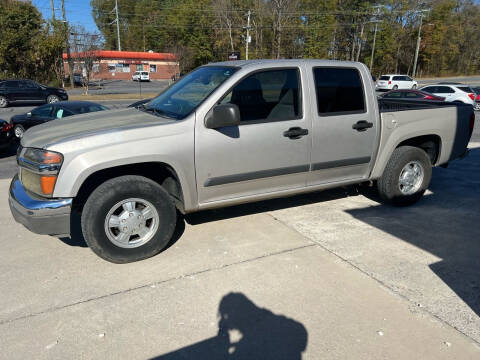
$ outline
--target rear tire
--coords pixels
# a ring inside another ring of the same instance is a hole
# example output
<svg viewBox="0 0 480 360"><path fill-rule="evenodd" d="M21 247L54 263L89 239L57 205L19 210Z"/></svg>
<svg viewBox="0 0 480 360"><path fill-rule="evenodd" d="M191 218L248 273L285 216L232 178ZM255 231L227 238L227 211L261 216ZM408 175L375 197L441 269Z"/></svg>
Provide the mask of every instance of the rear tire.
<svg viewBox="0 0 480 360"><path fill-rule="evenodd" d="M23 137L25 130L22 125L16 125L14 128L14 133L16 138L20 140Z"/></svg>
<svg viewBox="0 0 480 360"><path fill-rule="evenodd" d="M60 101L59 97L55 95L49 95L47 98L47 103L55 103L59 101Z"/></svg>
<svg viewBox="0 0 480 360"><path fill-rule="evenodd" d="M394 85L392 89L393 90L397 90L398 89L398 85Z"/></svg>
<svg viewBox="0 0 480 360"><path fill-rule="evenodd" d="M430 183L432 174L432 168L429 157L426 152L419 148L410 146L403 146L395 149L382 175L377 182L377 188L381 199L385 202L395 206L407 206L416 203L423 195Z"/></svg>
<svg viewBox="0 0 480 360"><path fill-rule="evenodd" d="M6 97L4 96L0 96L0 108L6 108L8 105L8 101Z"/></svg>
<svg viewBox="0 0 480 360"><path fill-rule="evenodd" d="M86 202L82 212L81 221L82 231L86 242L92 251L105 260L115 263L127 263L142 260L156 255L168 245L174 233L177 219L176 209L172 198L159 184L145 177L128 175L111 179L105 182L94 190ZM143 217L145 211L149 213L150 217L145 213ZM133 203L133 206L125 206ZM145 231L142 236L141 230Z"/></svg>

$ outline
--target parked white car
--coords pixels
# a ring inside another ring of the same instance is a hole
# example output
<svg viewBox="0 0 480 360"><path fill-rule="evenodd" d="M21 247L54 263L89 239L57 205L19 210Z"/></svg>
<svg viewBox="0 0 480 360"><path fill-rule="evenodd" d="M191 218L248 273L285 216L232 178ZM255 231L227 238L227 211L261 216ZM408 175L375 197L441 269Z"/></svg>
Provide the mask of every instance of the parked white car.
<svg viewBox="0 0 480 360"><path fill-rule="evenodd" d="M401 89L417 89L418 83L410 77L406 75L386 74L388 75L383 75L377 80L376 90L381 91L385 91Z"/></svg>
<svg viewBox="0 0 480 360"><path fill-rule="evenodd" d="M136 71L132 76L132 80L135 81L150 81L149 72L145 71Z"/></svg>
<svg viewBox="0 0 480 360"><path fill-rule="evenodd" d="M475 94L473 90L467 85L459 84L454 85L452 84L436 84L432 85L428 85L421 88L420 90L439 96L444 97L446 102L459 102L474 105L475 101Z"/></svg>

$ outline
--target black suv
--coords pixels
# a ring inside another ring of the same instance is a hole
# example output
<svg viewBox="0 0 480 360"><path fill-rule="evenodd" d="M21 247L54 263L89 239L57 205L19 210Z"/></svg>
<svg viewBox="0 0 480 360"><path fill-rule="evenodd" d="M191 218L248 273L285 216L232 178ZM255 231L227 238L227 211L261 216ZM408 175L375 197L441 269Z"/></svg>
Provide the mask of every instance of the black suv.
<svg viewBox="0 0 480 360"><path fill-rule="evenodd" d="M36 102L43 103L52 103L63 100L68 100L68 96L65 90L42 85L30 80L5 80L0 82L0 108L6 107L11 103L27 102L32 103Z"/></svg>

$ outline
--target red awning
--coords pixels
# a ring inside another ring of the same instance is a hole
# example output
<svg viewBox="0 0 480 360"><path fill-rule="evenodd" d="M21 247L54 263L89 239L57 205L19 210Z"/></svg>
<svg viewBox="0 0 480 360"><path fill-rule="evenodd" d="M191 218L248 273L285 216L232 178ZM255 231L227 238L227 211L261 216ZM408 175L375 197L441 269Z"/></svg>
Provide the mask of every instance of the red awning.
<svg viewBox="0 0 480 360"><path fill-rule="evenodd" d="M154 60L175 61L175 54L169 53L142 52L124 51L98 50L94 51L93 50L94 56L100 59L116 59L147 60ZM83 57L81 53L71 53L71 58ZM63 59L67 60L67 54L63 52Z"/></svg>

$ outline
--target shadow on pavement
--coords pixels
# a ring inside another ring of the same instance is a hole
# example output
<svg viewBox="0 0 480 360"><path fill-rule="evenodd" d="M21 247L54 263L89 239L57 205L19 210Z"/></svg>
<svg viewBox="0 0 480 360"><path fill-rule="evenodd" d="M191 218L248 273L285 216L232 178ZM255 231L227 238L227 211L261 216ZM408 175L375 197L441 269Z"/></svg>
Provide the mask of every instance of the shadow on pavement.
<svg viewBox="0 0 480 360"><path fill-rule="evenodd" d="M353 217L426 251L427 251L443 260L429 265L430 269L464 301L476 314L480 316L480 229L478 225L480 212L480 147L471 151L470 156L464 160L455 162L447 169L435 168L430 189L433 193L424 197L417 205L407 208L397 208L381 205L366 208L347 210Z"/></svg>
<svg viewBox="0 0 480 360"><path fill-rule="evenodd" d="M233 206L219 209L207 210L185 215L185 219L188 224L195 225L226 219L267 212L294 207L298 207L319 202L330 201L351 196L356 196L361 194L367 186L357 185L352 185L333 189L286 197Z"/></svg>
<svg viewBox="0 0 480 360"><path fill-rule="evenodd" d="M154 358L156 360L191 359L202 359L217 360L221 359L252 360L256 359L271 360L302 360L302 352L306 349L308 338L307 330L301 323L281 315L277 315L266 309L258 307L242 293L229 293L223 297L220 303L218 312L220 317L217 336L184 347L177 350Z"/></svg>
<svg viewBox="0 0 480 360"><path fill-rule="evenodd" d="M20 142L14 139L9 145L5 147L0 149L0 159L6 158L9 157L16 155L17 150Z"/></svg>
<svg viewBox="0 0 480 360"><path fill-rule="evenodd" d="M71 216L70 222L71 236L58 237L62 242L70 246L79 247L88 247L88 246L83 236L83 233L81 227L81 216L78 211L74 211ZM182 215L177 211L177 222L174 234L173 234L172 238L165 248L162 251L162 252L166 250L176 243L180 238L183 234L185 230L185 222Z"/></svg>

